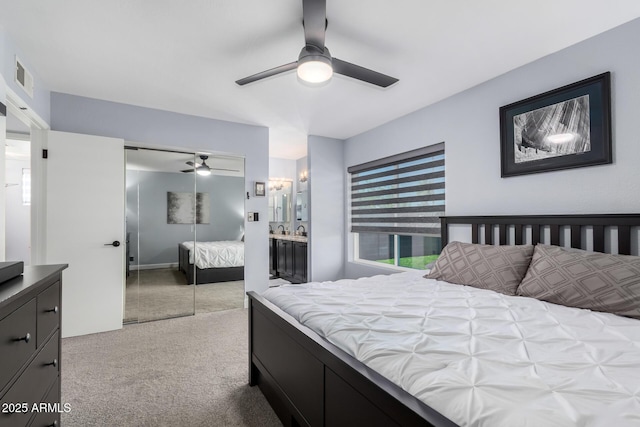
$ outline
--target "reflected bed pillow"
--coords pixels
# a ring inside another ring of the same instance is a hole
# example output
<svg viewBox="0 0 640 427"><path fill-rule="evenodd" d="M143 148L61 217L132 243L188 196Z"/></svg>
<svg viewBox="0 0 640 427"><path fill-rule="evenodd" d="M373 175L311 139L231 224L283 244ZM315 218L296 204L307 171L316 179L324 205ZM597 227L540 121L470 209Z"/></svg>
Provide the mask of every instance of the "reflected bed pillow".
<svg viewBox="0 0 640 427"><path fill-rule="evenodd" d="M606 254L539 244L535 248L530 267L516 294L567 306L589 309L596 311L607 312L629 317L640 319L640 257L635 256Z"/></svg>
<svg viewBox="0 0 640 427"><path fill-rule="evenodd" d="M514 295L527 270L533 254L533 245L503 246L484 245L455 242L451 242L443 250L429 274L423 277L485 289L489 289L507 295Z"/></svg>

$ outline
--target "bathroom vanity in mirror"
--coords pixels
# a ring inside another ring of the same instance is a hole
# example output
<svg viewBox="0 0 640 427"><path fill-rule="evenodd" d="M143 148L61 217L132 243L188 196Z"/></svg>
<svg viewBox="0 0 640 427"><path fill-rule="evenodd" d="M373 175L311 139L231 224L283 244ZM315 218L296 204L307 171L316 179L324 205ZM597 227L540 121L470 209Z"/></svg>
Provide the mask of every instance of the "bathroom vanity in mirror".
<svg viewBox="0 0 640 427"><path fill-rule="evenodd" d="M308 219L308 207L307 190L295 192L292 180L285 179L269 178L268 206L270 235L269 244L269 272L272 277L284 279L292 283L303 283L307 281L307 250L308 244L306 227Z"/></svg>

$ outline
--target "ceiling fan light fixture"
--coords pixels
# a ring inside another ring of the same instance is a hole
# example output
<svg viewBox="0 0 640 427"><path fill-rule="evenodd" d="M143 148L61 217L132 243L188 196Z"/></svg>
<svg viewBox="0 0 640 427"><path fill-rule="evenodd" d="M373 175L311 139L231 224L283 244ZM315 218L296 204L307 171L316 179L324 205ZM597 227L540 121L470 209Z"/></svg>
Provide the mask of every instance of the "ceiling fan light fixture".
<svg viewBox="0 0 640 427"><path fill-rule="evenodd" d="M202 162L201 164L196 166L196 172L198 175L205 176L210 176L212 172L211 173L211 169L206 163L206 159L208 159L208 156L204 155L199 156L201 157Z"/></svg>
<svg viewBox="0 0 640 427"><path fill-rule="evenodd" d="M313 47L306 46L301 52L298 61L297 70L297 74L300 79L309 83L322 83L328 81L333 76L333 68L330 54L326 48L322 51Z"/></svg>
<svg viewBox="0 0 640 427"><path fill-rule="evenodd" d="M199 175L203 176L207 176L211 175L211 171L209 167L200 167L196 169L196 173Z"/></svg>
<svg viewBox="0 0 640 427"><path fill-rule="evenodd" d="M386 88L398 82L398 79L358 65L332 57L325 45L325 40L327 25L326 0L302 0L304 37L305 43L296 61L275 67L249 76L236 81L237 85L241 86L297 69L298 82L313 87L319 87L330 81L334 73L368 83L382 88Z"/></svg>

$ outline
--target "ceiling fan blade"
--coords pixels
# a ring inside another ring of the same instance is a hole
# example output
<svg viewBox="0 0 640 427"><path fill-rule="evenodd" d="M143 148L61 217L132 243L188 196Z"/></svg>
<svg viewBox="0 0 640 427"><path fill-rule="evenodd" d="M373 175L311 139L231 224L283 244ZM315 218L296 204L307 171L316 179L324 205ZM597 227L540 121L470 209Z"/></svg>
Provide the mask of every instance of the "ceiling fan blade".
<svg viewBox="0 0 640 427"><path fill-rule="evenodd" d="M211 168L211 170L225 171L234 172L240 172L240 170L236 169L219 168Z"/></svg>
<svg viewBox="0 0 640 427"><path fill-rule="evenodd" d="M325 46L326 16L326 0L303 0L303 20L305 40L305 45L312 45L323 51Z"/></svg>
<svg viewBox="0 0 640 427"><path fill-rule="evenodd" d="M181 170L181 172L186 173L191 173L195 171L195 169L187 169L185 170Z"/></svg>
<svg viewBox="0 0 640 427"><path fill-rule="evenodd" d="M334 57L332 61L333 72L350 77L385 88L399 81L398 79L386 75L345 61L340 60Z"/></svg>
<svg viewBox="0 0 640 427"><path fill-rule="evenodd" d="M236 81L237 84L241 86L250 83L269 77L295 69L296 69L297 65L297 61L277 67L252 75Z"/></svg>
<svg viewBox="0 0 640 427"><path fill-rule="evenodd" d="M188 165L194 167L196 167L200 166L191 161L186 161L188 162L184 162Z"/></svg>

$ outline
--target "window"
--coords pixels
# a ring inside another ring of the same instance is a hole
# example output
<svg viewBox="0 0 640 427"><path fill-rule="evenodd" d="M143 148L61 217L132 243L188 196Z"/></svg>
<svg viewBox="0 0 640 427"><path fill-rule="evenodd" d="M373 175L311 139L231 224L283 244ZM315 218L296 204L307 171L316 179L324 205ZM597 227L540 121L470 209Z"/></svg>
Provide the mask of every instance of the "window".
<svg viewBox="0 0 640 427"><path fill-rule="evenodd" d="M356 235L356 259L411 268L424 269L426 265L435 260L441 251L440 221L439 217L445 213L445 171L444 142L435 145L356 166L350 167L348 171L351 175L351 231Z"/></svg>

